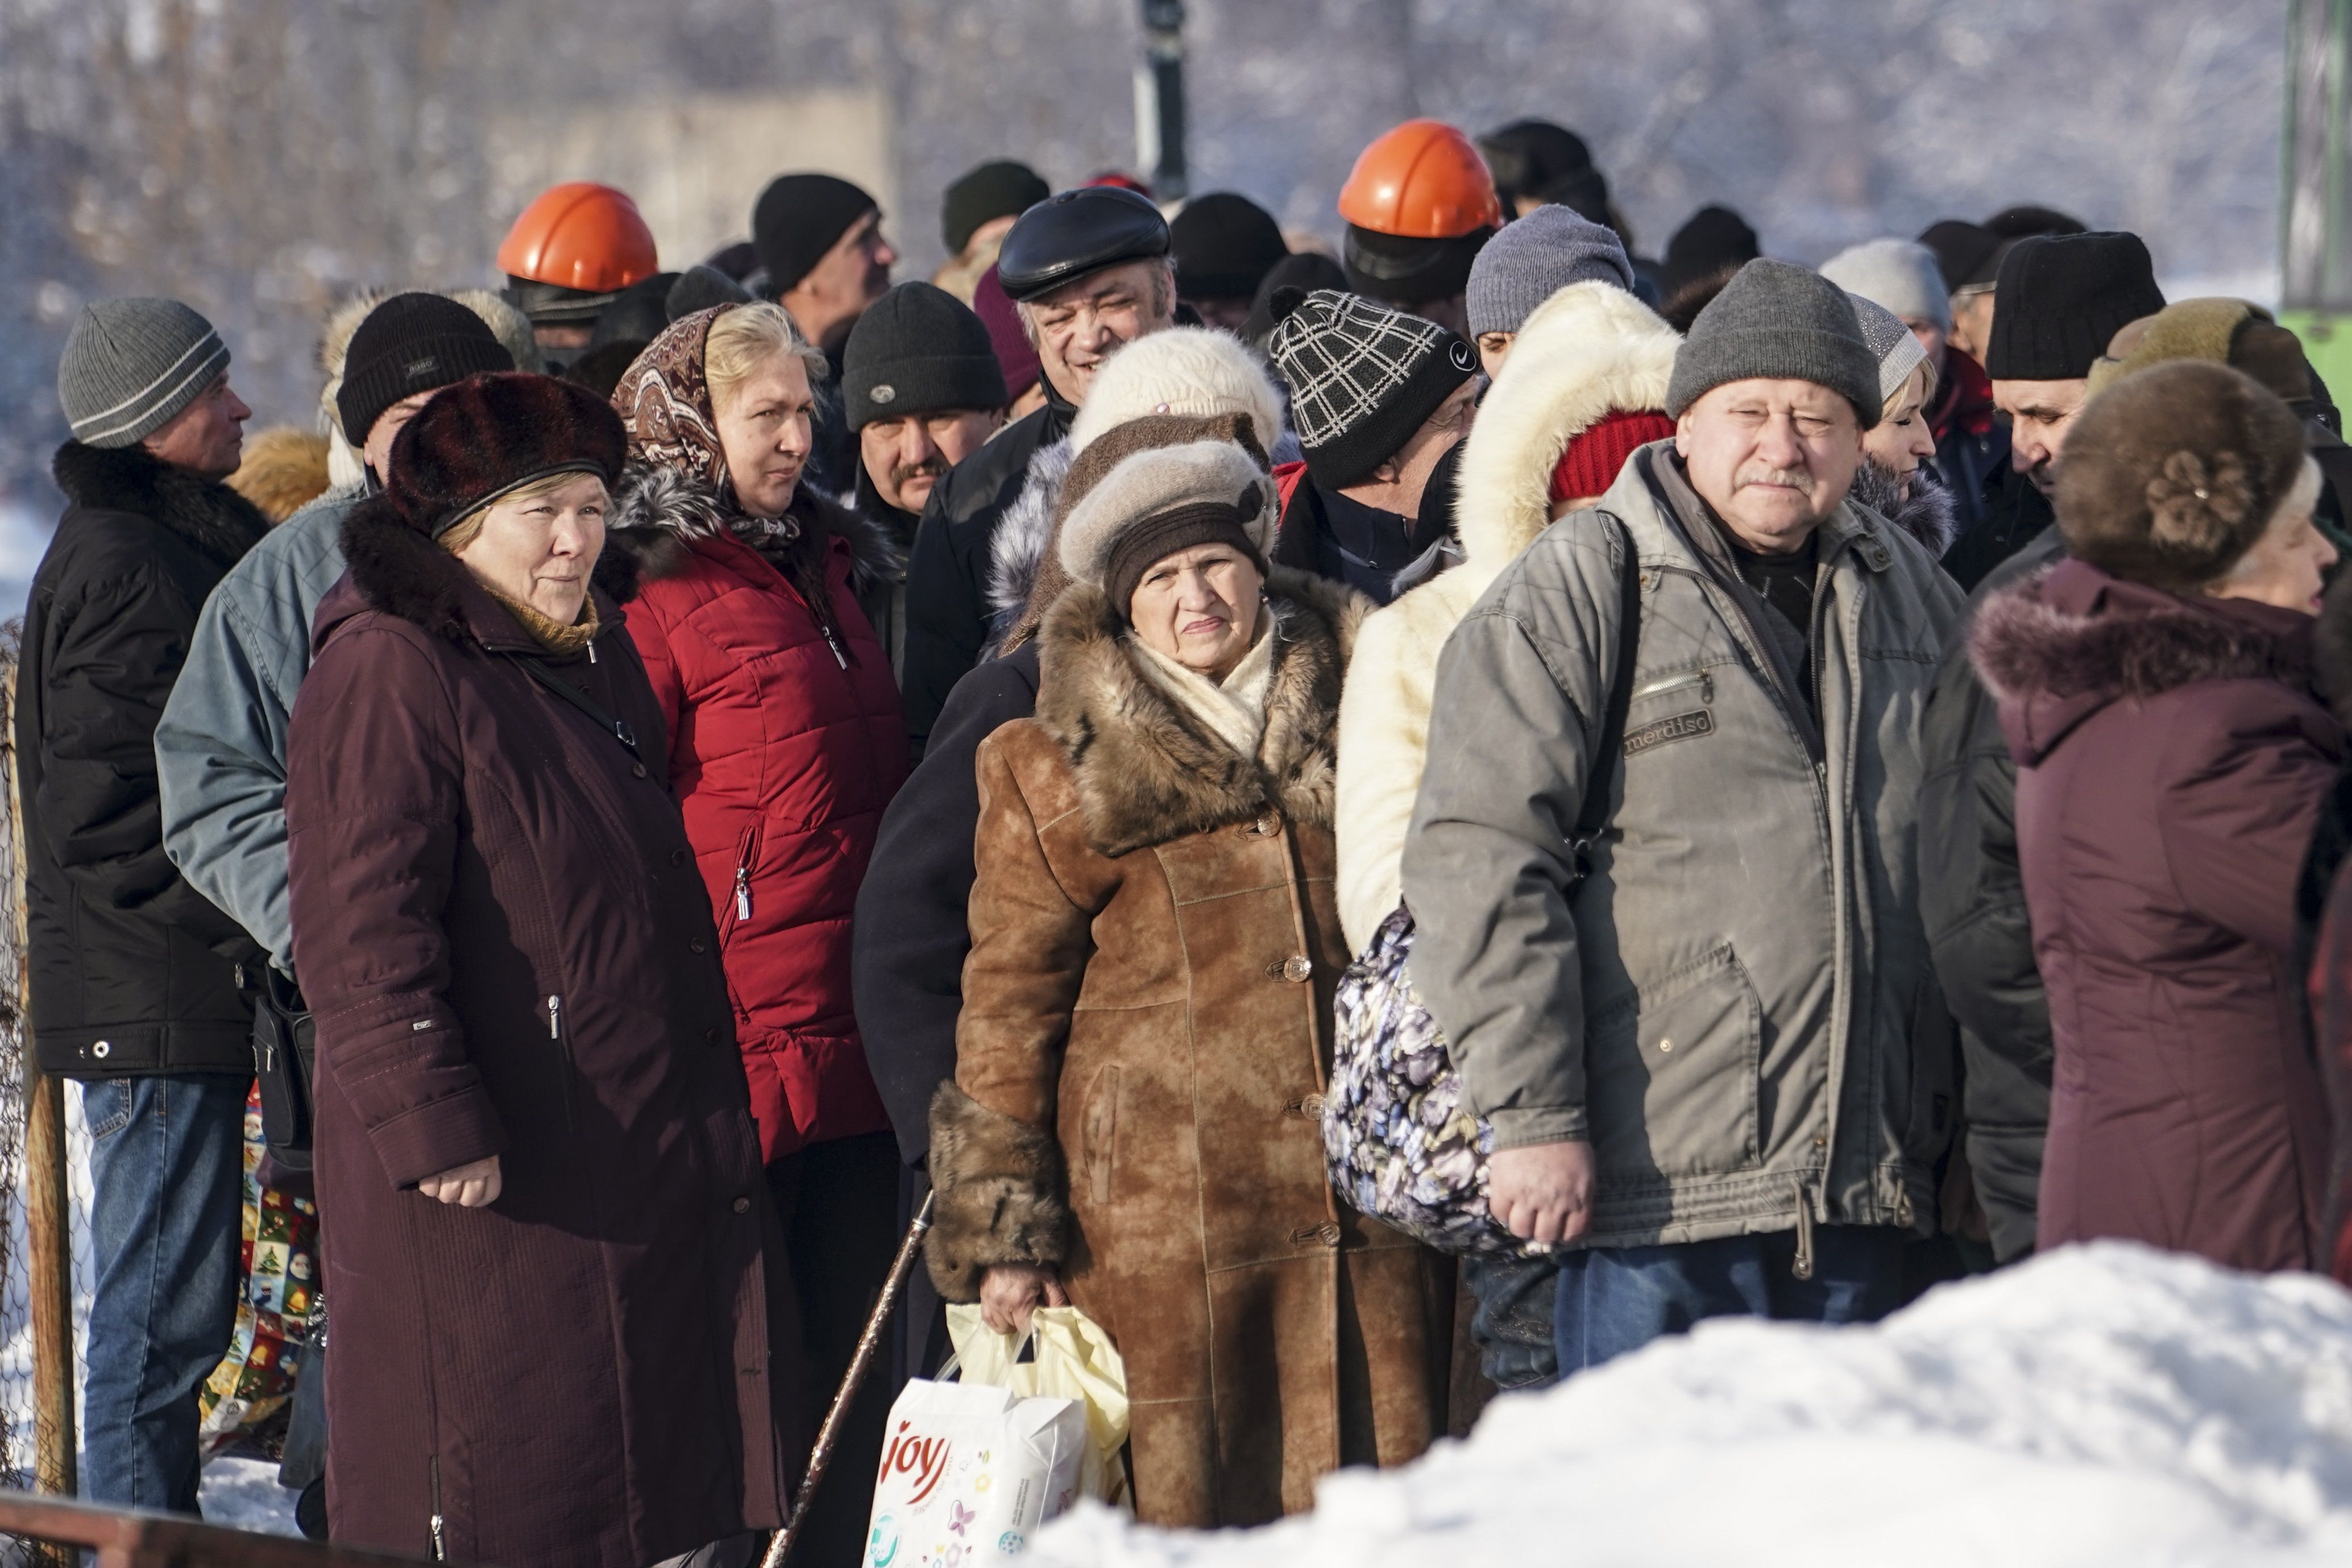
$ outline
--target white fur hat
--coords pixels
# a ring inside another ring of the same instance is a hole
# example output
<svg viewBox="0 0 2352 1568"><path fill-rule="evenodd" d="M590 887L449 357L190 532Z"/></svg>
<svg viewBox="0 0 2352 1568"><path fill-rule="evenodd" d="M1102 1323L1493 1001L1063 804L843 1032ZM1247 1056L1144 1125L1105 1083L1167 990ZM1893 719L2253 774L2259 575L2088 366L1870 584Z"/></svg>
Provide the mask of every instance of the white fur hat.
<svg viewBox="0 0 2352 1568"><path fill-rule="evenodd" d="M1262 566L1273 542L1277 519L1273 484L1244 448L1231 441L1206 440L1139 451L1119 462L1065 518L1058 543L1062 564L1073 579L1108 588L1121 605L1144 568L1178 550L1220 538L1247 544Z"/></svg>
<svg viewBox="0 0 2352 1568"><path fill-rule="evenodd" d="M1239 339L1227 332L1202 327L1174 327L1146 335L1122 348L1098 374L1071 426L1070 439L1074 457L1112 426L1155 414L1206 417L1228 414L1248 415L1258 447L1269 452L1282 432L1282 400L1266 371Z"/></svg>

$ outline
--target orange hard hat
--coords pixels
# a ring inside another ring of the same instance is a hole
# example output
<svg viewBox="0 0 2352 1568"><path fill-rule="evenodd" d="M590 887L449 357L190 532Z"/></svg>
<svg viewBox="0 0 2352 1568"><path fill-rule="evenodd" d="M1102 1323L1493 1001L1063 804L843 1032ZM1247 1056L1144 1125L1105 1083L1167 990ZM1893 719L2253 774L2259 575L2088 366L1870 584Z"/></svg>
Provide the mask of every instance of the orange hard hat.
<svg viewBox="0 0 2352 1568"><path fill-rule="evenodd" d="M613 293L658 271L656 247L652 233L631 197L618 189L591 182L571 182L550 187L528 205L508 233L496 257L500 269L513 278L593 293Z"/></svg>
<svg viewBox="0 0 2352 1568"><path fill-rule="evenodd" d="M1502 212L1491 173L1471 139L1455 128L1435 120L1418 119L1405 121L1373 141L1359 157L1338 199L1340 217L1357 227L1400 237L1454 238L1502 223Z"/></svg>

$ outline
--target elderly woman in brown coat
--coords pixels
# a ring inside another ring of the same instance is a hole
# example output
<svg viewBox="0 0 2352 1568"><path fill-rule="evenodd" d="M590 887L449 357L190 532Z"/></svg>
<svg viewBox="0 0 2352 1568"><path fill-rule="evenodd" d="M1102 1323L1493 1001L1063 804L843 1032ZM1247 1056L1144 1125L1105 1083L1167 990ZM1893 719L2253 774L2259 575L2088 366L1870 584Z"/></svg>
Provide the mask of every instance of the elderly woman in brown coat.
<svg viewBox="0 0 2352 1568"><path fill-rule="evenodd" d="M1143 447L1107 437L1070 475L1058 551L1073 581L1043 622L1037 717L1001 728L978 752L981 811L956 1076L933 1103L930 1173L940 1197L930 1268L948 1300L979 1301L991 1322L1017 1325L1038 1301L1075 1303L1105 1326L1123 1354L1133 1406L1133 1495L1146 1522L1203 1527L1256 1523L1310 1506L1315 1478L1344 1463L1401 1463L1442 1432L1451 1287L1441 1259L1336 1200L1325 1178L1318 1117L1328 1059L1333 984L1347 959L1334 900L1333 743L1341 678L1365 601L1346 588L1264 564L1276 518L1271 485L1250 454L1229 439Z"/></svg>
<svg viewBox="0 0 2352 1568"><path fill-rule="evenodd" d="M638 1568L779 1521L801 1430L790 1281L768 1196L708 899L666 777L662 714L614 597L590 584L625 445L619 417L589 392L543 376L480 376L438 392L399 436L389 491L355 508L342 532L350 569L318 610L314 661L291 720L287 805L294 949L318 1027L315 1156L336 1345L328 1371L330 1523L338 1542L520 1568Z"/></svg>
<svg viewBox="0 0 2352 1568"><path fill-rule="evenodd" d="M2018 846L2038 965L2049 993L2056 1072L2040 1193L2038 1246L2120 1237L2253 1270L2324 1267L2328 1118L2306 1031L2294 919L2297 872L2346 747L2344 732L2313 689L2312 641L2323 574L2336 555L2312 521L2320 481L2294 413L2247 376L2210 362L2179 361L2125 378L2093 397L2069 435L2055 506L2071 559L1987 600L1970 643L2015 759Z"/></svg>

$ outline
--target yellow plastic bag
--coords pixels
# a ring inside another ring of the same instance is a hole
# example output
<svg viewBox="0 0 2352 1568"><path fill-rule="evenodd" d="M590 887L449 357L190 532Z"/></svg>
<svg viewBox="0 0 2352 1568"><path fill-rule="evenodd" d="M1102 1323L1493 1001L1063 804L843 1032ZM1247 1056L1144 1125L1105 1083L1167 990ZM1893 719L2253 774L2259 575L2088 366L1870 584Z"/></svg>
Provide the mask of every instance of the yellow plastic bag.
<svg viewBox="0 0 2352 1568"><path fill-rule="evenodd" d="M1076 1307L1038 1307L1033 1313L1034 1360L1021 1362L1022 1336L988 1330L976 1305L950 1305L946 1317L954 1354L942 1375L960 1363L961 1381L1007 1388L1021 1395L1067 1398L1079 1404L1086 1415L1089 1444L1079 1475L1081 1494L1132 1510L1132 1500L1122 1451L1129 1431L1129 1405L1122 1359L1107 1332Z"/></svg>

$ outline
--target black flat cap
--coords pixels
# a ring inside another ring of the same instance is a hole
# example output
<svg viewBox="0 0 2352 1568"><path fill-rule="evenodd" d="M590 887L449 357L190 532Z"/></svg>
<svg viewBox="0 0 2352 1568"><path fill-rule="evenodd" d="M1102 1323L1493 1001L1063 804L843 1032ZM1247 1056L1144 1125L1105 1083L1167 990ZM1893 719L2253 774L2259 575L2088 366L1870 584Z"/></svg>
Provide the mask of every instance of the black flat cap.
<svg viewBox="0 0 2352 1568"><path fill-rule="evenodd" d="M1966 286L1994 281L2004 244L2003 237L1979 225L1958 219L1945 219L1930 225L1916 238L1935 254L1948 292L1955 292Z"/></svg>
<svg viewBox="0 0 2352 1568"><path fill-rule="evenodd" d="M1150 201L1130 191L1107 186L1089 186L1060 193L1025 211L1007 235L998 259L999 279L1007 296L1017 302L1033 300L1082 276L1113 265L1168 256L1171 245L1169 226Z"/></svg>

